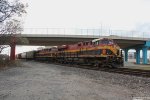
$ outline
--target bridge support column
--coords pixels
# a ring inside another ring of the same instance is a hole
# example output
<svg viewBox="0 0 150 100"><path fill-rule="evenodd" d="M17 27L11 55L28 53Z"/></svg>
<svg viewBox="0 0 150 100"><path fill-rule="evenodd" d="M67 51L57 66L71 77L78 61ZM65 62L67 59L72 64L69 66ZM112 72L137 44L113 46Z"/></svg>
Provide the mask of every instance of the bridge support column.
<svg viewBox="0 0 150 100"><path fill-rule="evenodd" d="M10 57L10 60L15 60L15 50L16 46L17 45L13 44L9 46L11 47Z"/></svg>
<svg viewBox="0 0 150 100"><path fill-rule="evenodd" d="M148 47L144 47L142 48L143 54L143 64L147 64L148 63L147 54Z"/></svg>
<svg viewBox="0 0 150 100"><path fill-rule="evenodd" d="M125 60L127 63L128 59L128 50L130 49L124 49L125 55Z"/></svg>
<svg viewBox="0 0 150 100"><path fill-rule="evenodd" d="M136 64L140 64L140 49L136 49Z"/></svg>

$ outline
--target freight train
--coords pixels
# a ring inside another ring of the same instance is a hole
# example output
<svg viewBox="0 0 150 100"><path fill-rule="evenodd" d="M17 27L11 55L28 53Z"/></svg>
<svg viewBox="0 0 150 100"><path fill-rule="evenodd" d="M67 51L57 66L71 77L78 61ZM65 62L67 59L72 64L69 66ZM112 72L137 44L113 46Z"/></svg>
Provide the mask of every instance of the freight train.
<svg viewBox="0 0 150 100"><path fill-rule="evenodd" d="M85 64L92 65L100 67L109 67L113 68L122 67L124 62L123 63L123 58L122 51L118 45L111 39L105 38L101 38L103 39L95 39L91 41L77 42L79 43L69 45L53 46L55 47L46 48L41 50L33 51L22 53L17 55L17 58L22 59L31 59L41 61L45 61L61 63L66 64Z"/></svg>

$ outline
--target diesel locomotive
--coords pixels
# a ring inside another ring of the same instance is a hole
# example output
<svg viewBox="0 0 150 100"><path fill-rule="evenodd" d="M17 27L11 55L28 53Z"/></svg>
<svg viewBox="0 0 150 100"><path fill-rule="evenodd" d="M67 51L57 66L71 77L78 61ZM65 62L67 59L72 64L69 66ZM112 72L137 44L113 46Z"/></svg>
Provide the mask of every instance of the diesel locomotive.
<svg viewBox="0 0 150 100"><path fill-rule="evenodd" d="M27 57L26 55L24 58L25 59L31 58L35 60L42 60L46 61L62 63L67 64L85 64L92 65L100 67L109 67L113 68L122 67L124 62L123 63L123 58L122 51L118 45L111 39L105 38L101 38L103 39L95 39L91 41L77 42L79 43L68 45L56 46L48 48L42 49L42 50L26 52ZM21 54L17 55L22 59ZM31 56L28 55L30 54Z"/></svg>

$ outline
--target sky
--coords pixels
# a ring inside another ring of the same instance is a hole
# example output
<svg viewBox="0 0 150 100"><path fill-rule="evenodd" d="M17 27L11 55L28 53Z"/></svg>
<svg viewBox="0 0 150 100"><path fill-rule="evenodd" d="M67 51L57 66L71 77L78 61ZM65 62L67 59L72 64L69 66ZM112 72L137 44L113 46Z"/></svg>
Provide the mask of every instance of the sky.
<svg viewBox="0 0 150 100"><path fill-rule="evenodd" d="M24 0L25 3L28 3L27 14L23 17L24 25L25 30L30 28L34 28L38 29L43 28L77 28L81 29L84 28L88 29L97 28L104 28L114 30L126 30L130 31L134 30L135 31L146 32L150 32L150 12L149 14L150 8L150 0ZM18 46L17 49L17 53L18 53L34 49L39 47L31 47Z"/></svg>
<svg viewBox="0 0 150 100"><path fill-rule="evenodd" d="M29 6L27 10L27 14L25 20L24 27L27 28L100 28L102 24L104 26L109 27L114 30L134 30L138 28L144 24L146 24L150 23L150 12L149 14L150 8L150 0L43 0L27 0L27 2Z"/></svg>

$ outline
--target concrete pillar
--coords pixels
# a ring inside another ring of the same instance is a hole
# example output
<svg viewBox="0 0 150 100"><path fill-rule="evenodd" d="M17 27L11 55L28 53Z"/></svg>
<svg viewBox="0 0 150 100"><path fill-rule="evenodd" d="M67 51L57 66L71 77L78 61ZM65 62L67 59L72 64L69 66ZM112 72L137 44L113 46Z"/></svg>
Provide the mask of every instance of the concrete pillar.
<svg viewBox="0 0 150 100"><path fill-rule="evenodd" d="M140 49L136 49L136 64L140 64Z"/></svg>
<svg viewBox="0 0 150 100"><path fill-rule="evenodd" d="M128 59L128 50L130 49L124 49L125 55L125 60L127 63Z"/></svg>
<svg viewBox="0 0 150 100"><path fill-rule="evenodd" d="M142 49L143 53L143 64L147 64L148 62L147 56L147 52L148 48L147 47L143 47Z"/></svg>
<svg viewBox="0 0 150 100"><path fill-rule="evenodd" d="M15 60L15 50L16 46L17 45L13 44L9 46L11 47L10 57L10 60Z"/></svg>

